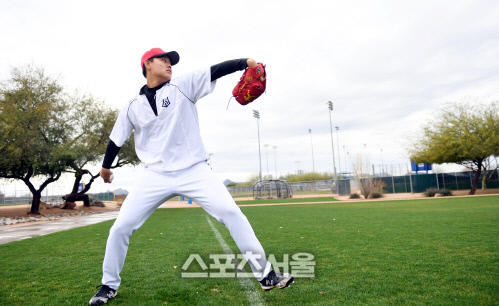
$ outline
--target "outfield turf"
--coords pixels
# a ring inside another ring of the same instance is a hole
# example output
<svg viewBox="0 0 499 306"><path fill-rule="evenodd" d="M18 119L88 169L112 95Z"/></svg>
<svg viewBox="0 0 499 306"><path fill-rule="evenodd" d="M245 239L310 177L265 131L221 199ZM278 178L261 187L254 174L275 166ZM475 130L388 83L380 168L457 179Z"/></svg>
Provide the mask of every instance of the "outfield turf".
<svg viewBox="0 0 499 306"><path fill-rule="evenodd" d="M304 252L313 254L317 263L314 278L298 278L290 288L262 292L256 280L251 281L263 301L269 305L302 305L306 304L337 305L369 304L378 305L489 305L498 304L499 280L498 243L499 231L499 196L372 202L338 202L327 204L252 207L242 207L267 253L280 258L285 254ZM198 254L207 260L210 254L222 254L223 250L210 226L203 209L159 209L132 238L118 296L107 305L250 305L245 290L237 279L187 279L181 277L181 268L190 254ZM96 290L95 286L100 284L102 260L108 231L113 221L98 224L16 242L0 245L0 305L85 305ZM225 227L212 219L214 224L232 250L237 250Z"/></svg>

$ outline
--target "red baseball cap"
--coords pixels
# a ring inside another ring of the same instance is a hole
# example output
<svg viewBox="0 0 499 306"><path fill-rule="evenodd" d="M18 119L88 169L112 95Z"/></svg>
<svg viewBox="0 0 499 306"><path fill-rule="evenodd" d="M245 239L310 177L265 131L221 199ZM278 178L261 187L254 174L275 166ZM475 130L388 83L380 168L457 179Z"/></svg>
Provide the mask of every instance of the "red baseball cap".
<svg viewBox="0 0 499 306"><path fill-rule="evenodd" d="M159 57L167 56L170 60L172 66L177 64L179 61L179 54L175 51L164 52L161 48L153 48L150 50L145 52L141 59L141 68L143 68L144 62L149 59Z"/></svg>

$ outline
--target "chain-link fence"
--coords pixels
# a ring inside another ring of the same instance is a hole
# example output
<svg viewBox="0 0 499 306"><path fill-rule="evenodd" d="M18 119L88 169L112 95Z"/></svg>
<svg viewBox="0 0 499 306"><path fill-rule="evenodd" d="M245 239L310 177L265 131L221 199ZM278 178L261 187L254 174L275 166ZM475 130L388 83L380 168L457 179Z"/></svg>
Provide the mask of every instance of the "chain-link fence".
<svg viewBox="0 0 499 306"><path fill-rule="evenodd" d="M300 182L290 183L293 190L293 197L299 197L303 195L312 195L331 194L333 191L333 180L325 180L323 181L314 181Z"/></svg>
<svg viewBox="0 0 499 306"><path fill-rule="evenodd" d="M27 204L31 204L33 199L32 195L30 191L25 185L13 184L0 184L0 205L8 205ZM60 186L54 185L46 188L42 193L41 197L41 201L53 205L61 204L65 201L61 198L68 193L66 188ZM88 195L99 199L103 201L113 201L113 193L87 193Z"/></svg>
<svg viewBox="0 0 499 306"><path fill-rule="evenodd" d="M228 190L232 197L237 199L238 198L248 198L253 196L253 185L249 185L246 183L240 184L236 184L228 186L227 187Z"/></svg>
<svg viewBox="0 0 499 306"><path fill-rule="evenodd" d="M333 180L326 180L322 181L295 182L289 182L290 186L291 185L293 197L299 197L303 195L311 195L332 194L334 186ZM251 198L253 197L253 190L254 186L246 183L242 184L236 184L235 185L227 186L228 191L235 199L244 197Z"/></svg>
<svg viewBox="0 0 499 306"><path fill-rule="evenodd" d="M372 174L375 176L383 177L388 176L401 176L408 175L410 172L410 164L373 164L372 167Z"/></svg>
<svg viewBox="0 0 499 306"><path fill-rule="evenodd" d="M31 191L24 184L8 183L0 184L0 205L31 204L33 199ZM63 203L62 196L65 195L66 188L55 184L52 186L48 186L42 193L41 197L41 201L48 203L54 204Z"/></svg>

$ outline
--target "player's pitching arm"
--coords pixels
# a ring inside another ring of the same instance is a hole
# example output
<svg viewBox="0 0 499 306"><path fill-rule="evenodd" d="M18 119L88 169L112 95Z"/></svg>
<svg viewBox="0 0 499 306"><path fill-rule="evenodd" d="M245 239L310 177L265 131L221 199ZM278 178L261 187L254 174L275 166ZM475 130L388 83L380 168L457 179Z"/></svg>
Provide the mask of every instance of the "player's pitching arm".
<svg viewBox="0 0 499 306"><path fill-rule="evenodd" d="M257 62L252 58L243 58L239 59L230 60L211 66L211 81L214 81L221 77L238 71L257 66ZM105 183L111 183L112 179L111 177L113 173L110 169L112 165L112 163L116 157L120 149L112 140L110 140L107 147L102 166L100 173L100 175L103 179Z"/></svg>
<svg viewBox="0 0 499 306"><path fill-rule="evenodd" d="M100 175L103 179L105 183L109 183L113 182L111 177L113 173L110 169L112 165L112 163L117 155L120 149L112 140L109 140L109 141L104 158L104 159L100 173Z"/></svg>
<svg viewBox="0 0 499 306"><path fill-rule="evenodd" d="M211 81L214 81L223 76L239 71L244 70L249 67L249 68L257 66L257 61L252 58L239 58L241 59L228 60L215 65L211 66Z"/></svg>

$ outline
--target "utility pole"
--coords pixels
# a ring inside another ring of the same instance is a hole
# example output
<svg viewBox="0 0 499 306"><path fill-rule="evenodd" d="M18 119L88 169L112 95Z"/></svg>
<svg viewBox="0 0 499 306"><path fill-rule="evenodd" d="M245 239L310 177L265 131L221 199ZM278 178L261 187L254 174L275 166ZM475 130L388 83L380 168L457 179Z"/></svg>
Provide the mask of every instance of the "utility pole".
<svg viewBox="0 0 499 306"><path fill-rule="evenodd" d="M334 146L333 135L332 124L331 113L333 110L333 103L330 101L327 103L330 111L329 113L330 119L331 138L332 145L333 161L334 175L335 187L337 194L338 192L338 180L336 170L335 161Z"/></svg>
<svg viewBox="0 0 499 306"><path fill-rule="evenodd" d="M385 173L384 169L383 158L382 154L383 150L381 149L380 148L381 152L381 166L382 170L381 170L383 178L385 176L384 173Z"/></svg>
<svg viewBox="0 0 499 306"><path fill-rule="evenodd" d="M274 151L275 163L275 176L276 174L275 178L277 181L278 177L277 174L276 159L276 152L277 146L273 146Z"/></svg>
<svg viewBox="0 0 499 306"><path fill-rule="evenodd" d="M341 175L341 158L339 142L339 138L338 133L339 127L337 126L335 126L337 137L337 148L338 152L339 168L339 172Z"/></svg>
<svg viewBox="0 0 499 306"><path fill-rule="evenodd" d="M307 130L309 131L311 138L311 144L312 154L313 170L312 172L315 172L315 166L314 157L313 148L312 135L312 131L311 129Z"/></svg>
<svg viewBox="0 0 499 306"><path fill-rule="evenodd" d="M269 176L269 172L268 161L268 146L269 146L268 144L264 144L264 146L266 149L266 155L267 171L267 176Z"/></svg>
<svg viewBox="0 0 499 306"><path fill-rule="evenodd" d="M346 172L350 171L349 170L349 162L345 146L342 146L344 150L344 154L346 167Z"/></svg>
<svg viewBox="0 0 499 306"><path fill-rule="evenodd" d="M370 171L369 166L367 160L367 144L364 144L365 152L365 166L363 164L363 168L364 167L366 167L368 172L367 174L369 175Z"/></svg>

